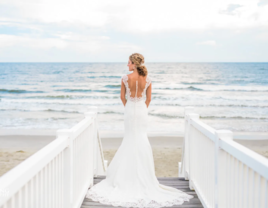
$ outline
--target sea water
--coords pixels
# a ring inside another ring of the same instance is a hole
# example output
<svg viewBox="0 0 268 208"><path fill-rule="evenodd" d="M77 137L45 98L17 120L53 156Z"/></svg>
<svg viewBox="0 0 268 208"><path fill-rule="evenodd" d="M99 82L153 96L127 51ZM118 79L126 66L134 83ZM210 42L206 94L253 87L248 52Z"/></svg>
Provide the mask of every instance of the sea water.
<svg viewBox="0 0 268 208"><path fill-rule="evenodd" d="M98 106L98 125L100 130L115 131L122 131L124 127L124 108L120 98L121 76L132 72L128 71L127 63L0 63L0 129L49 129L70 128L76 124L84 118L84 112L89 111L92 106ZM182 132L184 127L183 114L185 107L190 106L194 107L194 111L199 114L201 120L216 129L226 129L234 131L268 132L268 63L145 63L152 81L152 99L148 109L149 117L148 132Z"/></svg>

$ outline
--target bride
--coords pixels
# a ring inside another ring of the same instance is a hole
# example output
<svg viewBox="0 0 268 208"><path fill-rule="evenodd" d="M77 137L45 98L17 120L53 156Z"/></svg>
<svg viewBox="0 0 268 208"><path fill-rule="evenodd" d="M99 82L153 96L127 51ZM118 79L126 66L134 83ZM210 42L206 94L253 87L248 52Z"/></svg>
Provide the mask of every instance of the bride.
<svg viewBox="0 0 268 208"><path fill-rule="evenodd" d="M90 198L94 201L98 201L103 204L126 207L136 207L140 208L147 207L164 207L183 204L185 201L189 201L193 196L185 193L175 188L160 184L155 175L155 170L152 150L147 136L148 116L148 107L151 100L152 84L146 68L144 65L144 57L138 53L134 53L129 58L128 69L134 72L128 75L123 75L121 79L121 99L124 105L124 135L122 143L111 161L107 169L106 178L100 182L91 187L86 194L86 198ZM127 101L125 97L127 95Z"/></svg>

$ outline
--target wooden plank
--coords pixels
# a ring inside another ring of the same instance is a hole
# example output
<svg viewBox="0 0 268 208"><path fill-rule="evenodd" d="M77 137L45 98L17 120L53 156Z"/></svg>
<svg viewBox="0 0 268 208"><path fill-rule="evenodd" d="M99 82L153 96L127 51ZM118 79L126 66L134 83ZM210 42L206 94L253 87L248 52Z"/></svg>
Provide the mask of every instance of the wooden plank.
<svg viewBox="0 0 268 208"><path fill-rule="evenodd" d="M164 182L168 183L175 182L175 183L180 182L189 183L189 181L187 180L157 180L160 182ZM106 178L102 178L100 179L94 179L94 181L100 181Z"/></svg>
<svg viewBox="0 0 268 208"><path fill-rule="evenodd" d="M203 208L203 207L195 191L194 190L190 190L189 185L189 181L182 178L176 177L166 177L168 178L163 177L159 177L157 178L159 182L159 183L165 185L173 187L178 189L184 192L193 196L195 197L188 202L185 202L181 205L177 205L171 207L173 208ZM101 203L94 201L88 198L84 198L81 208L91 208L95 207L98 208L114 208L114 206L110 205L101 204ZM106 178L105 176L97 176L95 177L94 178L94 185Z"/></svg>
<svg viewBox="0 0 268 208"><path fill-rule="evenodd" d="M159 183L164 184L186 184L187 185L188 184L189 186L189 182L181 181L158 181ZM98 183L102 181L103 180L95 180L92 182L97 183Z"/></svg>
<svg viewBox="0 0 268 208"><path fill-rule="evenodd" d="M157 177L158 180L185 180L185 178L181 177ZM188 181L188 180L187 179L187 181Z"/></svg>
<svg viewBox="0 0 268 208"><path fill-rule="evenodd" d="M157 177L158 180L163 180L167 181L171 180L182 181L190 181L188 180L183 179L185 178L179 177ZM94 180L97 179L103 179L107 177L105 176L96 176L95 175Z"/></svg>
<svg viewBox="0 0 268 208"><path fill-rule="evenodd" d="M176 205L169 207L172 208L205 208L201 205L203 204L185 204L186 202L184 204L180 205ZM92 205L88 204L90 205L84 205L84 204L80 207L83 208L95 208L93 207L102 208L114 208L114 206L110 205L97 204ZM121 205L120 208L122 208Z"/></svg>
<svg viewBox="0 0 268 208"><path fill-rule="evenodd" d="M180 205L173 206L170 208L205 208L200 204L191 204L187 205L184 204ZM93 207L102 208L114 208L114 206L108 206L110 205L105 206L105 205L100 204L98 205L82 205L81 208L95 208ZM122 208L121 205L120 208Z"/></svg>
<svg viewBox="0 0 268 208"><path fill-rule="evenodd" d="M201 204L200 200L198 198L195 198L191 199L188 203L187 201L183 203L188 204ZM98 202L94 201L85 201L84 199L83 204L89 205L87 204L93 204L91 205L96 204L100 204Z"/></svg>
<svg viewBox="0 0 268 208"><path fill-rule="evenodd" d="M193 199L189 202L185 202L181 205L175 205L171 207L177 206L179 207L183 205L183 206L188 205L186 206L193 205L200 205L198 206L202 205L200 201L197 199ZM107 206L109 207L113 205L109 205L101 204L97 202L83 202L83 205L86 206Z"/></svg>
<svg viewBox="0 0 268 208"><path fill-rule="evenodd" d="M83 204L84 202L91 203L91 202L94 203L98 203L94 201L93 200L88 198L84 198ZM197 201L201 203L199 199L196 197L190 200L191 203L197 200ZM192 195L191 193L190 195ZM186 202L185 201L185 203L186 203ZM188 203L188 202L187 201L187 203Z"/></svg>

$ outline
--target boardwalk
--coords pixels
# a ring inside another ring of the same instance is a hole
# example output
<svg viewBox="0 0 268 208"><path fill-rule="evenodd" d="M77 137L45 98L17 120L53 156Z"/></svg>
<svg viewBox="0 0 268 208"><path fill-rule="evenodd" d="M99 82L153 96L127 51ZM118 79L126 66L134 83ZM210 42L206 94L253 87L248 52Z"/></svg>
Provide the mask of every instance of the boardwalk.
<svg viewBox="0 0 268 208"><path fill-rule="evenodd" d="M160 183L166 185L174 187L179 189L189 194L194 196L195 197L189 201L191 202L184 202L184 204L180 205L173 206L171 207L189 208L203 208L203 207L197 195L194 190L190 190L189 185L189 181L182 179L184 178L172 177L159 177L158 179ZM106 207L107 208L109 207L114 208L113 206L104 205L97 202L95 202L87 198L85 198L81 206L81 208L102 208ZM94 184L96 184L105 178L105 176L101 176L97 177L94 177Z"/></svg>

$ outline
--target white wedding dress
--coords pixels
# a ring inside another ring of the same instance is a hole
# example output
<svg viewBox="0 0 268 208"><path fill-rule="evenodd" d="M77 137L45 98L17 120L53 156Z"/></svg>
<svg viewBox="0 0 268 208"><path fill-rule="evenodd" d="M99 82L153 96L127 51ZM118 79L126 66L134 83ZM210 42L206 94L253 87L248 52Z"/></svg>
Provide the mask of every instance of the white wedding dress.
<svg viewBox="0 0 268 208"><path fill-rule="evenodd" d="M129 88L128 77L129 76L125 75L121 77L126 88L127 101L124 112L124 126L125 128L123 140L119 148L110 163L107 169L106 178L101 181L90 188L86 194L86 198L90 198L94 201L98 201L103 204L115 206L144 208L149 207L155 208L160 207L164 207L183 204L185 201L189 201L193 196L185 193L175 188L160 184L155 175L155 170L152 149L147 136L148 113L147 105L145 103L146 95L146 91L151 82L150 77L146 76L146 84L144 80L145 87L141 89L138 89L138 79L136 82L136 87ZM136 92L135 96L131 96L132 92ZM141 96L137 96L139 93Z"/></svg>

